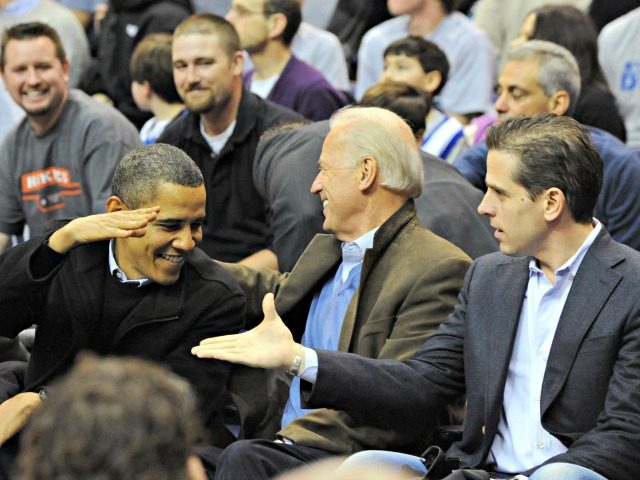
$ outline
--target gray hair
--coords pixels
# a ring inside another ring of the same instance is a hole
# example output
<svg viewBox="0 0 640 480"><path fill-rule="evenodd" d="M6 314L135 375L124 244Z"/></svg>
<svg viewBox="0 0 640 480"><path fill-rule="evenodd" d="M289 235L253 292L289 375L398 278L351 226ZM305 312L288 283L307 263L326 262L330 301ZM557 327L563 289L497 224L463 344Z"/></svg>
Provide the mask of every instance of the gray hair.
<svg viewBox="0 0 640 480"><path fill-rule="evenodd" d="M561 90L565 91L569 94L571 111L580 94L581 86L581 80L579 67L575 58L569 50L552 42L541 40L531 40L507 51L506 61L520 61L533 59L537 60L539 65L538 82L546 96L550 96Z"/></svg>
<svg viewBox="0 0 640 480"><path fill-rule="evenodd" d="M350 156L355 165L362 157L369 155L376 159L381 177L380 185L394 192L414 198L421 194L424 180L423 166L413 133L405 121L393 112L382 108L358 106L341 109L334 113L329 121L332 129L337 126L345 126L348 130L347 142Z"/></svg>
<svg viewBox="0 0 640 480"><path fill-rule="evenodd" d="M204 180L200 169L195 163L184 151L171 145L159 143L134 149L122 158L115 170L112 182L112 194L120 198L130 209L139 208L143 203L154 201L158 184L167 183L190 187L197 187L203 184Z"/></svg>

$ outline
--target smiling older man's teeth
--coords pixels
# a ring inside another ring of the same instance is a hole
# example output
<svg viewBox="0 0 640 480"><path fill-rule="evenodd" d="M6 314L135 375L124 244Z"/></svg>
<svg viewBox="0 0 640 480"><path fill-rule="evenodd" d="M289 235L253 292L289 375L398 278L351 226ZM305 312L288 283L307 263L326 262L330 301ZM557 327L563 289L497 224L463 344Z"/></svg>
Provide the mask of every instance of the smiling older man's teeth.
<svg viewBox="0 0 640 480"><path fill-rule="evenodd" d="M160 254L159 256L165 260L166 260L173 263L180 263L184 261L184 257L180 255L172 255Z"/></svg>
<svg viewBox="0 0 640 480"><path fill-rule="evenodd" d="M329 201L325 199L326 200L323 200L322 204L323 208L326 208L328 205Z"/></svg>

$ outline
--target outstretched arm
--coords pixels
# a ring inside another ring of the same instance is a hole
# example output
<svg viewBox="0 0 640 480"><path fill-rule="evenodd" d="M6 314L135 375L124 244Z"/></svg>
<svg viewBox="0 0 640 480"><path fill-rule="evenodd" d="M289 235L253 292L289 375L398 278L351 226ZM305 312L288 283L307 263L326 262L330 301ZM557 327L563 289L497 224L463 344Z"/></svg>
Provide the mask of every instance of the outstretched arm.
<svg viewBox="0 0 640 480"><path fill-rule="evenodd" d="M48 244L51 249L62 255L78 245L114 238L140 237L145 234L146 226L156 218L160 207L155 207L132 210L124 210L78 218L73 220L52 234L49 239Z"/></svg>
<svg viewBox="0 0 640 480"><path fill-rule="evenodd" d="M199 345L192 348L192 354L200 358L211 358L254 367L287 370L292 364L297 355L304 361L304 348L299 344L295 343L291 333L275 310L274 296L271 292L264 296L263 305L264 320L256 327L244 333L215 337L202 340ZM300 365L300 371L304 370L304 365Z"/></svg>

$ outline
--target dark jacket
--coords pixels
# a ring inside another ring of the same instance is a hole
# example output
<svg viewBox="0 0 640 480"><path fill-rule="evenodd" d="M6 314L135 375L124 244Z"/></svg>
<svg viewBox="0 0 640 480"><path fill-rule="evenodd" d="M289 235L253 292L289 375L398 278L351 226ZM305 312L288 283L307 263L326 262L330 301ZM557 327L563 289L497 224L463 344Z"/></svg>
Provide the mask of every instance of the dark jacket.
<svg viewBox="0 0 640 480"><path fill-rule="evenodd" d="M94 334L104 326L103 312L107 306L117 304L120 298L108 298L107 282L111 280L108 271L108 241L98 242L77 247L61 257L44 245L42 238L37 238L7 250L0 259L0 335L11 337L35 323L38 327L24 386L26 391L35 391L47 386L54 379L68 370L79 352L88 348L103 354L130 355L166 364L194 386L199 397L203 419L210 429L215 443L224 446L231 438L219 419L218 411L229 398L223 395L229 372L229 365L215 361L203 361L191 355L190 349L204 338L236 332L243 327L244 296L234 280L222 268L217 266L201 251L196 248L183 267L178 282L169 286L151 284L143 287L145 295L121 320L117 320L112 338L97 338ZM37 276L39 271L48 271L47 275Z"/></svg>

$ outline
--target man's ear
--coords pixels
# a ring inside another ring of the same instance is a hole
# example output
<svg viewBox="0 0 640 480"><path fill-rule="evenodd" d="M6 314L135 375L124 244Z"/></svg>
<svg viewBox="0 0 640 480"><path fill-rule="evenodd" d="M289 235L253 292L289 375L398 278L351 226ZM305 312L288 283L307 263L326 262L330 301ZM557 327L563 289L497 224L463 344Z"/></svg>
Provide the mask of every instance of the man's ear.
<svg viewBox="0 0 640 480"><path fill-rule="evenodd" d="M62 61L62 68L65 80L68 83L70 75L70 65L69 61L65 59L63 63Z"/></svg>
<svg viewBox="0 0 640 480"><path fill-rule="evenodd" d="M282 13L275 13L268 16L269 39L275 39L282 36L283 33L286 28L288 20L286 16Z"/></svg>
<svg viewBox="0 0 640 480"><path fill-rule="evenodd" d="M559 90L552 95L549 99L549 111L559 116L565 115L569 108L570 101L570 97L567 91L563 90Z"/></svg>
<svg viewBox="0 0 640 480"><path fill-rule="evenodd" d="M242 51L236 51L231 59L232 65L232 72L234 76L241 76L244 71L244 56Z"/></svg>
<svg viewBox="0 0 640 480"><path fill-rule="evenodd" d="M370 156L366 156L362 158L360 167L359 172L359 191L365 191L371 188L375 184L378 173L378 167L377 162L374 157Z"/></svg>
<svg viewBox="0 0 640 480"><path fill-rule="evenodd" d="M424 79L422 83L423 89L430 94L432 94L438 89L442 82L442 73L436 70L433 70L426 73Z"/></svg>
<svg viewBox="0 0 640 480"><path fill-rule="evenodd" d="M106 202L106 209L108 213L120 211L129 210L129 209L126 205L119 197L115 196L110 196Z"/></svg>
<svg viewBox="0 0 640 480"><path fill-rule="evenodd" d="M559 218L564 211L567 204L565 195L561 190L555 187L553 187L543 192L544 198L544 212L545 220L548 222L554 221Z"/></svg>

